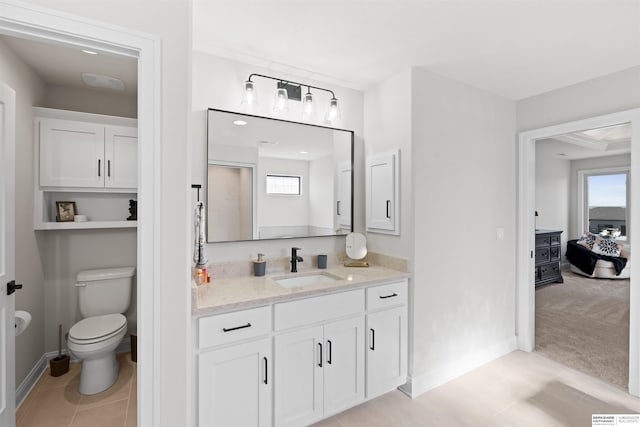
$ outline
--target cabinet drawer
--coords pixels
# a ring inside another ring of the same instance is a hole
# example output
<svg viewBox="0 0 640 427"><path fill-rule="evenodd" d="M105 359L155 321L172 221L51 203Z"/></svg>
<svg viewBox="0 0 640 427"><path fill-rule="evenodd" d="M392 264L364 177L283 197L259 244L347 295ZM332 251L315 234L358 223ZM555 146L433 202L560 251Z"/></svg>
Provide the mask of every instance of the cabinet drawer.
<svg viewBox="0 0 640 427"><path fill-rule="evenodd" d="M552 277L559 276L560 272L559 264L555 263L554 264L550 264L541 266L540 268L540 272L541 280Z"/></svg>
<svg viewBox="0 0 640 427"><path fill-rule="evenodd" d="M558 246L554 246L549 249L550 257L550 261L555 261L560 260L560 247Z"/></svg>
<svg viewBox="0 0 640 427"><path fill-rule="evenodd" d="M537 264L541 263L548 262L550 258L549 252L549 248L544 248L540 249L536 249L535 256L535 263Z"/></svg>
<svg viewBox="0 0 640 427"><path fill-rule="evenodd" d="M550 245L554 246L556 245L560 245L561 242L559 234L554 236L550 236Z"/></svg>
<svg viewBox="0 0 640 427"><path fill-rule="evenodd" d="M361 289L323 296L309 298L301 300L283 303L274 305L274 330L280 330L287 329L350 315L364 312L364 290Z"/></svg>
<svg viewBox="0 0 640 427"><path fill-rule="evenodd" d="M268 306L200 318L198 325L198 345L200 349L264 335L271 332L271 308Z"/></svg>
<svg viewBox="0 0 640 427"><path fill-rule="evenodd" d="M536 236L535 243L537 248L538 247L546 247L550 245L550 237L548 236Z"/></svg>
<svg viewBox="0 0 640 427"><path fill-rule="evenodd" d="M402 305L406 305L407 299L407 287L406 282L397 282L391 284L367 288L366 292L367 306L367 310L376 310L382 308Z"/></svg>

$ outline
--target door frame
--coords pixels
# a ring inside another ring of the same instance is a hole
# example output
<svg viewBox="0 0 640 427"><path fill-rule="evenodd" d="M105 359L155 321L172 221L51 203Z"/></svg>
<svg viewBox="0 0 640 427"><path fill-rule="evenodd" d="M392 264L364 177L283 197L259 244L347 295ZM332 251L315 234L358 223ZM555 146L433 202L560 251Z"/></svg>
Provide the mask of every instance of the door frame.
<svg viewBox="0 0 640 427"><path fill-rule="evenodd" d="M535 251L535 144L537 140L568 133L626 123L630 123L632 127L631 144L631 163L630 168L631 188L640 188L640 117L640 108L638 108L522 132L518 136L518 184L517 207L517 265L516 288L516 328L519 349L530 353L535 347L535 300L534 277L534 260L532 255ZM629 374L629 393L640 397L640 263L631 263L630 296ZM640 209L634 209L633 200L630 200L629 235L640 229Z"/></svg>
<svg viewBox="0 0 640 427"><path fill-rule="evenodd" d="M160 259L160 245L157 241L160 235L160 146L157 142L161 141L161 41L158 37L86 18L9 0L0 0L0 33L18 37L84 47L138 58L138 135L139 139L138 174L137 274L137 286L138 304L137 315L138 341L138 425L161 425L160 414L159 329L154 326L161 323L159 308L159 292L154 292L154 284L157 280L155 272Z"/></svg>

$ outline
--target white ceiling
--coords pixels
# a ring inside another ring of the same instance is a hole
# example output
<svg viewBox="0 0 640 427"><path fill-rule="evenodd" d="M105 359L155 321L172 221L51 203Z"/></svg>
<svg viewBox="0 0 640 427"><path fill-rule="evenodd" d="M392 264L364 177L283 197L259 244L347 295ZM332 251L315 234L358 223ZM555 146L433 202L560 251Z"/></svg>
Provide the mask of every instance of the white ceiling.
<svg viewBox="0 0 640 427"><path fill-rule="evenodd" d="M50 85L105 91L110 93L131 96L137 96L137 59L105 52L98 52L97 56L82 52L82 48L67 45L42 42L0 35L0 39L38 75L44 82ZM85 72L113 77L122 80L124 84L124 91L115 91L107 89L98 89L87 86L83 83L81 74Z"/></svg>
<svg viewBox="0 0 640 427"><path fill-rule="evenodd" d="M553 157L566 160L574 160L626 154L631 153L631 126L629 123L562 135L556 137L544 139L536 141L536 154L543 157Z"/></svg>
<svg viewBox="0 0 640 427"><path fill-rule="evenodd" d="M307 0L303 1L251 0L193 0L193 47L197 50L284 72L358 89L364 89L410 66L417 66L515 100L524 98L635 66L640 64L640 0L357 0Z"/></svg>

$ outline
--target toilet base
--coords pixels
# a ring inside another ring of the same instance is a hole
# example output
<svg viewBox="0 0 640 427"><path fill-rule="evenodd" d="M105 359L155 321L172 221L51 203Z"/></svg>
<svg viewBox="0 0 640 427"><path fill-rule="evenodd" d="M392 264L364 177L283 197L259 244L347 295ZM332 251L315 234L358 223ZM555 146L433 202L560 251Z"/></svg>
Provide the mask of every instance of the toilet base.
<svg viewBox="0 0 640 427"><path fill-rule="evenodd" d="M86 359L82 361L80 382L79 389L80 394L87 395L91 395L99 393L111 387L117 380L119 369L119 363L117 362L115 352L110 352L103 357L95 359Z"/></svg>

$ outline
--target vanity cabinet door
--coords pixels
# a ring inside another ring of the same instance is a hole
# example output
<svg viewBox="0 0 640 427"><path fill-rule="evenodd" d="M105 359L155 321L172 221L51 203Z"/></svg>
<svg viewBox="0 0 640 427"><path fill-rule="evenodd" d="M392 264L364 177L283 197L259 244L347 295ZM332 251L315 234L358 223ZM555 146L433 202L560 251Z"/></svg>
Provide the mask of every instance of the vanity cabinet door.
<svg viewBox="0 0 640 427"><path fill-rule="evenodd" d="M364 355L365 351L364 328L364 316L328 323L324 328L325 357L324 370L324 418L356 405L364 401Z"/></svg>
<svg viewBox="0 0 640 427"><path fill-rule="evenodd" d="M407 374L407 336L406 307L399 307L394 309L386 310L367 315L367 331L366 360L367 364L366 371L367 382L366 391L368 399L384 394L405 383Z"/></svg>
<svg viewBox="0 0 640 427"><path fill-rule="evenodd" d="M366 168L366 207L367 231L399 235L399 208L398 204L399 198L399 150L367 157Z"/></svg>
<svg viewBox="0 0 640 427"><path fill-rule="evenodd" d="M102 188L104 184L104 125L67 120L51 119L39 119L39 156L40 186L63 187Z"/></svg>
<svg viewBox="0 0 640 427"><path fill-rule="evenodd" d="M262 427L271 426L272 390L272 363L270 338L260 340L203 353L198 356L198 426L203 427L207 426L226 427Z"/></svg>
<svg viewBox="0 0 640 427"><path fill-rule="evenodd" d="M137 163L138 153L137 128L114 126L108 126L105 130L105 142L104 146L105 156L105 187L110 188L137 189Z"/></svg>
<svg viewBox="0 0 640 427"><path fill-rule="evenodd" d="M276 426L280 427L309 425L323 418L323 367L326 362L324 355L323 334L323 326L319 326L281 335L274 337L275 361L275 392L274 418Z"/></svg>

